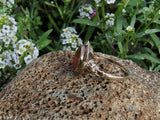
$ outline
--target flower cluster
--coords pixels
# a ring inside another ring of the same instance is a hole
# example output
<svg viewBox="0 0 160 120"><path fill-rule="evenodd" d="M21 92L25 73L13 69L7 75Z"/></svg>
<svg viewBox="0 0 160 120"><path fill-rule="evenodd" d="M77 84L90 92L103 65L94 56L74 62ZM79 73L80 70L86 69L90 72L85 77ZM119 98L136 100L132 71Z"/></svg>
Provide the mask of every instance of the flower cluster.
<svg viewBox="0 0 160 120"><path fill-rule="evenodd" d="M76 30L75 29L71 27L66 27L68 28L63 29L63 34L62 32L61 37L63 48L63 50L70 50L68 51L72 50L76 50L79 46L83 44L82 41L77 34Z"/></svg>
<svg viewBox="0 0 160 120"><path fill-rule="evenodd" d="M3 69L7 66L12 67L12 56L11 58L12 54L12 51L10 50L6 51L8 50L3 51L0 55L0 69Z"/></svg>
<svg viewBox="0 0 160 120"><path fill-rule="evenodd" d="M22 39L17 42L17 43L13 45L13 49L15 50L11 51L13 50L5 50L2 52L0 52L0 69L4 69L6 66L11 67L15 67L13 68L17 69L21 68L21 64L23 64L20 62L24 61L26 63L24 64L29 64L32 60L38 57L39 53L38 49L37 48L36 46L35 48L35 44L30 41L24 40L26 39ZM2 51L2 46L0 46L1 48Z"/></svg>
<svg viewBox="0 0 160 120"><path fill-rule="evenodd" d="M15 62L15 63L19 65L20 63L20 58L23 57L24 57L24 60L25 64L29 64L30 62L38 57L39 53L38 49L37 48L33 42L32 44L32 42L25 39L22 39L18 41L15 45L14 51L12 56Z"/></svg>
<svg viewBox="0 0 160 120"><path fill-rule="evenodd" d="M99 6L99 3L102 1L100 0L94 0L97 6Z"/></svg>
<svg viewBox="0 0 160 120"><path fill-rule="evenodd" d="M106 0L104 1L108 4L114 4L116 0ZM101 1L102 0L94 0L97 6L99 6L99 5Z"/></svg>
<svg viewBox="0 0 160 120"><path fill-rule="evenodd" d="M84 4L86 5L82 5L79 9L80 15L81 18L85 18L92 19L94 15L95 17L96 13L96 10L93 9L91 4Z"/></svg>
<svg viewBox="0 0 160 120"><path fill-rule="evenodd" d="M108 3L106 4L114 4L116 0L104 0Z"/></svg>
<svg viewBox="0 0 160 120"><path fill-rule="evenodd" d="M114 16L116 16L112 13L106 13L106 17L105 15L106 21L106 28L110 27L114 25L114 19L115 21Z"/></svg>
<svg viewBox="0 0 160 120"><path fill-rule="evenodd" d="M13 44L14 45L17 40L16 34L17 30L16 22L14 18L9 16L5 14L1 15L0 16L0 40L1 46L2 44L5 48L9 47L10 44ZM0 50L1 52L1 48Z"/></svg>
<svg viewBox="0 0 160 120"><path fill-rule="evenodd" d="M4 6L5 6L11 9L14 3L14 0L2 0L0 1L3 5Z"/></svg>
<svg viewBox="0 0 160 120"><path fill-rule="evenodd" d="M16 35L17 31L17 27L16 25L17 23L13 17L9 16L6 14L0 14L0 80L2 76L4 78L2 79L7 79L10 74L12 73L8 72L8 69L12 70L11 69L17 70L15 72L25 64L29 64L32 60L38 57L39 53L38 49L34 46L36 45L32 43L33 42L23 39L18 41Z"/></svg>
<svg viewBox="0 0 160 120"><path fill-rule="evenodd" d="M6 68L7 67L18 69L22 67L23 62L24 60L25 64L29 64L32 60L38 57L39 53L38 49L37 48L36 46L35 48L35 44L34 44L30 41L23 39L21 40L19 40L16 44L12 44L12 49L6 50L3 49L3 46L0 46L1 50L0 55L0 71Z"/></svg>

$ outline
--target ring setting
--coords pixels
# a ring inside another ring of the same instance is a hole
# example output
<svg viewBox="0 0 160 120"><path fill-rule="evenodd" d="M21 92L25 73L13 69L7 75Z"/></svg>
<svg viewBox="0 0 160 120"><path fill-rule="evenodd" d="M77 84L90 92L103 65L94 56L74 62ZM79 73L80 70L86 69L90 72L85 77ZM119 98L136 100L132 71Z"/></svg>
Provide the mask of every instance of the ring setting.
<svg viewBox="0 0 160 120"><path fill-rule="evenodd" d="M74 57L73 58L73 69L75 73L82 73L86 70L87 70L92 73L96 75L101 77L110 79L115 80L123 80L128 78L129 74L129 72L124 66L117 62L111 59L101 55L97 53L94 53L93 50L92 46L91 46L89 41L87 42L83 45L80 46L75 53ZM124 76L117 76L104 71L100 69L99 65L98 67L95 61L99 59L104 61L108 61L114 64L120 68L124 73Z"/></svg>

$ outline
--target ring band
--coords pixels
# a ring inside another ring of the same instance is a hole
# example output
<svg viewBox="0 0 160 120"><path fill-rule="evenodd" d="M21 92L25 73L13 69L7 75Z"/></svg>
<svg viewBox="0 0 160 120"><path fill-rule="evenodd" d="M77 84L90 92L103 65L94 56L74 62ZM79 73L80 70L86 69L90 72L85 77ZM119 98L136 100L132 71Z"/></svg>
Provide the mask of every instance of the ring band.
<svg viewBox="0 0 160 120"><path fill-rule="evenodd" d="M88 69L94 73L95 74L99 76L114 80L123 80L128 78L130 74L129 72L124 66L117 62L113 60L106 57L100 55L96 53L94 53L94 59L89 60L86 65L87 69ZM121 68L125 74L125 76L116 76L105 72L99 69L99 68L94 61L96 59L100 59L106 61L108 61L114 64L115 64Z"/></svg>

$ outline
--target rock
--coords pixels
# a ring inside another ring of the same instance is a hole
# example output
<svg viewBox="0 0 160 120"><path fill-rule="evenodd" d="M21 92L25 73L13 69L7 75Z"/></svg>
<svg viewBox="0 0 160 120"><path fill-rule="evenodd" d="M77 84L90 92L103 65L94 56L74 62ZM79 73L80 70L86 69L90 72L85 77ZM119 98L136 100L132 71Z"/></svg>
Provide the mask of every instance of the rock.
<svg viewBox="0 0 160 120"><path fill-rule="evenodd" d="M72 52L65 52L59 51L57 52L52 52L44 55L35 60L30 64L26 68L20 72L18 76L5 86L5 87L0 93L0 119L3 120L11 119L19 120L23 119L34 120L38 119L53 120L69 119L78 120L82 119L87 120L126 120L156 120L160 119L160 76L160 72L151 72L144 70L131 61L129 60L124 60L111 56L97 53L115 60L123 65L130 71L131 75L127 80L111 80L99 77L90 73L85 72L81 75L77 75L73 72L72 67L72 60L74 53ZM121 74L121 70L113 64L109 63L99 60L97 60L97 64L110 73L111 70L113 74Z"/></svg>

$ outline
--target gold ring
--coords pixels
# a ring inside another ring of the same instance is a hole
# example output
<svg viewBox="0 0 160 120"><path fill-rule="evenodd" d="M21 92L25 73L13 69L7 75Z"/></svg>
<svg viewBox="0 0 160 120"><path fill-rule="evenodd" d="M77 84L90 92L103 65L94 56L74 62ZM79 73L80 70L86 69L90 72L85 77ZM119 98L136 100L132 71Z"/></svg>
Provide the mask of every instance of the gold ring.
<svg viewBox="0 0 160 120"><path fill-rule="evenodd" d="M109 58L103 56L96 53L94 53L94 59L88 61L86 65L86 68L93 72L95 74L102 77L114 80L123 80L128 78L130 74L129 72L124 66L117 62ZM94 61L94 60L98 60L96 59L102 59L100 60L108 61L118 66L125 74L125 76L118 76L107 73L99 69L99 68Z"/></svg>
<svg viewBox="0 0 160 120"><path fill-rule="evenodd" d="M86 69L90 71L96 75L110 79L119 80L123 80L128 78L130 74L129 72L124 66L117 62L109 58L103 56L96 53L93 53L93 49L88 41L87 43L86 43L78 48L78 50L77 50L73 59L73 68L74 72L80 73L84 72L85 68ZM116 76L105 72L101 70L100 69L96 64L94 60L97 60L95 59L100 59L106 61L108 61L118 66L122 69L125 74L125 76Z"/></svg>

